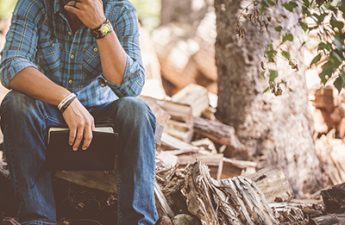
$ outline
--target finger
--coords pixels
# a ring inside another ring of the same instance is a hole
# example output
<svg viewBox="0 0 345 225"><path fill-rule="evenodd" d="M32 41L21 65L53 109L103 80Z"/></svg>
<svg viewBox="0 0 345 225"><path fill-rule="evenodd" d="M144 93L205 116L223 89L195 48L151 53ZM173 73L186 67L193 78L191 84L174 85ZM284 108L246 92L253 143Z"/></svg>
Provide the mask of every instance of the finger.
<svg viewBox="0 0 345 225"><path fill-rule="evenodd" d="M84 128L84 126L79 126L77 132L77 134L74 145L73 146L73 150L76 151L77 151L81 142L83 138Z"/></svg>
<svg viewBox="0 0 345 225"><path fill-rule="evenodd" d="M89 146L91 143L93 135L92 133L91 122L89 125L85 126L84 135L84 144L83 142L82 150L86 150Z"/></svg>
<svg viewBox="0 0 345 225"><path fill-rule="evenodd" d="M81 10L75 7L73 3L73 5L68 4L67 3L64 7L66 11L70 12L71 13L77 15L75 16L80 16L81 12Z"/></svg>
<svg viewBox="0 0 345 225"><path fill-rule="evenodd" d="M69 136L69 145L72 146L76 137L76 134L77 130L76 126L72 126L70 129Z"/></svg>
<svg viewBox="0 0 345 225"><path fill-rule="evenodd" d="M91 114L91 130L94 131L95 129L95 123L94 118Z"/></svg>

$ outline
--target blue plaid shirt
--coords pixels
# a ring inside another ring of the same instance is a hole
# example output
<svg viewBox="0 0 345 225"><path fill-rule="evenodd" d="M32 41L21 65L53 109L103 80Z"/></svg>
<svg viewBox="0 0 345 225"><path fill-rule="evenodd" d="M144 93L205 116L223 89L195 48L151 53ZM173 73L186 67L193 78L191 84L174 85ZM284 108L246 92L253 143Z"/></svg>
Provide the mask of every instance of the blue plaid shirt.
<svg viewBox="0 0 345 225"><path fill-rule="evenodd" d="M36 68L57 84L62 86L75 93L82 104L88 107L104 104L125 96L135 96L139 95L144 84L144 69L142 63L138 37L138 22L135 9L128 0L103 0L105 14L112 24L119 40L127 54L127 61L122 84L116 84L106 80L103 76L97 44L89 29L83 25L76 33L72 33L60 0L19 0L13 14L11 27L6 37L6 44L2 53L0 66L1 82L7 89L11 79L19 72L25 68L30 67Z"/></svg>

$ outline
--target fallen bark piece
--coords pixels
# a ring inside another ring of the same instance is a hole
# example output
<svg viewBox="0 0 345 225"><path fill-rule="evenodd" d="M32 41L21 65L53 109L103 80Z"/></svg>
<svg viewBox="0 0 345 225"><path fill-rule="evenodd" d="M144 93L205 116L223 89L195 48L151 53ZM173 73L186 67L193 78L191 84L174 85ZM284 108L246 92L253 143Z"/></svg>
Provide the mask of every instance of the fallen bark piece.
<svg viewBox="0 0 345 225"><path fill-rule="evenodd" d="M328 214L330 215L319 216L321 217L312 218L310 222L311 225L345 225L345 214Z"/></svg>
<svg viewBox="0 0 345 225"><path fill-rule="evenodd" d="M275 217L279 220L280 224L287 225L293 224L296 225L304 225L308 223L308 218L318 217L324 214L324 208L323 204L321 200L303 199L295 199L288 202L282 202L270 203L269 205L273 211L275 215Z"/></svg>
<svg viewBox="0 0 345 225"><path fill-rule="evenodd" d="M160 186L159 186L156 181L155 185L154 190L157 201L156 206L157 204L157 209L160 215L160 216L167 215L171 218L173 218L175 215L173 211L170 207L166 198L162 192Z"/></svg>
<svg viewBox="0 0 345 225"><path fill-rule="evenodd" d="M345 183L342 183L342 184L334 186L332 188L325 190L321 191L321 195L323 199L325 206L326 211L329 213L345 213Z"/></svg>
<svg viewBox="0 0 345 225"><path fill-rule="evenodd" d="M279 169L271 168L266 168L268 169L263 169L259 171L256 173L249 175L245 176L247 177L255 182L258 187L264 194L266 198L269 202L274 202L276 201L281 202L290 200L293 196L293 192L292 188L283 171Z"/></svg>
<svg viewBox="0 0 345 225"><path fill-rule="evenodd" d="M176 225L200 225L200 221L199 221L195 218L187 214L178 214L180 215L176 215L173 219L173 224Z"/></svg>
<svg viewBox="0 0 345 225"><path fill-rule="evenodd" d="M237 225L265 225L278 224L261 191L256 187L255 183L248 179L243 177L236 177L232 179L224 180L218 182L210 177L210 175L206 166L200 163L196 163L190 167L190 171L187 176L185 186L182 191L187 200L186 200L189 212L191 213L201 220L202 225L226 225L230 224Z"/></svg>
<svg viewBox="0 0 345 225"><path fill-rule="evenodd" d="M245 147L244 146L239 140L235 134L235 131L233 127L221 123L221 122L217 121L213 121L201 118L195 117L194 118L194 131L197 133L210 139L216 143L218 143L222 145L226 145L230 148L230 152L231 150L234 155L240 154L239 155L246 157L248 153L245 151Z"/></svg>
<svg viewBox="0 0 345 225"><path fill-rule="evenodd" d="M272 203L274 204L270 204L270 206L274 213L275 217L279 222L280 225L292 225L290 224L297 225L306 225L308 222L307 218L305 218L303 211L298 207L294 205L290 205L287 203Z"/></svg>

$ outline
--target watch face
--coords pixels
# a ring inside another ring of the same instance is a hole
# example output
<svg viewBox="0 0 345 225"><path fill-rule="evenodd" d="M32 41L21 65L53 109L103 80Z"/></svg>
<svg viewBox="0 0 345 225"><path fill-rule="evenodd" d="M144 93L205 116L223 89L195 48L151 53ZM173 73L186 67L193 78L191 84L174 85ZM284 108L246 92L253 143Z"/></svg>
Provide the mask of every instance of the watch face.
<svg viewBox="0 0 345 225"><path fill-rule="evenodd" d="M102 34L106 34L106 33L110 32L110 27L107 25L105 25L101 27L100 30Z"/></svg>

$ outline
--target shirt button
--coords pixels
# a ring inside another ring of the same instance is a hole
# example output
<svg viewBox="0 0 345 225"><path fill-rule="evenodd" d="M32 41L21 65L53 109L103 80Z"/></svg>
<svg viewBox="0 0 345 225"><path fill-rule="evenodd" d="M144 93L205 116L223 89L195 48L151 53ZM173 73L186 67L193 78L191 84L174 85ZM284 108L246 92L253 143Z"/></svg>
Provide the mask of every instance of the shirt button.
<svg viewBox="0 0 345 225"><path fill-rule="evenodd" d="M106 85L106 81L102 78L100 78L99 81L101 87L105 87Z"/></svg>
<svg viewBox="0 0 345 225"><path fill-rule="evenodd" d="M74 54L71 54L70 57L72 59L74 59L75 55L74 57Z"/></svg>
<svg viewBox="0 0 345 225"><path fill-rule="evenodd" d="M68 82L70 84L72 84L73 80L71 79L69 79Z"/></svg>
<svg viewBox="0 0 345 225"><path fill-rule="evenodd" d="M98 51L98 48L94 48L93 51L96 52Z"/></svg>

